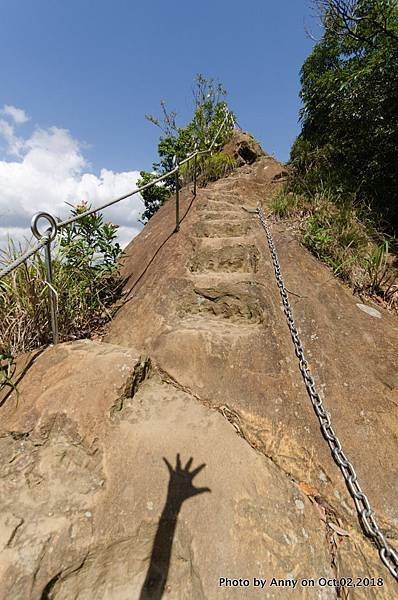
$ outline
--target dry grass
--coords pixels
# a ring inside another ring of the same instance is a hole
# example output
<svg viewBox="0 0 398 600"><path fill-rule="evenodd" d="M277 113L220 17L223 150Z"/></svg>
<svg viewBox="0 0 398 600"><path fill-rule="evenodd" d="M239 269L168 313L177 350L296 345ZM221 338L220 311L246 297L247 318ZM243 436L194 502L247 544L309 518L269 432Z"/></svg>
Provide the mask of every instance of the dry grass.
<svg viewBox="0 0 398 600"><path fill-rule="evenodd" d="M220 179L226 176L236 168L237 164L235 159L221 152L217 152L212 155L207 155L198 157L197 164L197 175L198 183L203 186L212 181ZM193 181L194 171L194 162L190 161L181 167L181 177L183 185Z"/></svg>
<svg viewBox="0 0 398 600"><path fill-rule="evenodd" d="M12 356L52 342L48 300L48 288L45 282L45 265L41 256L37 253L33 258L0 281L0 353ZM56 257L53 263L53 285L58 295L58 322L61 341L89 337L111 318L112 304L116 298L121 284L115 276L88 277L86 273L66 266ZM10 246L7 251L1 251L0 265L10 262ZM16 248L11 247L13 256Z"/></svg>
<svg viewBox="0 0 398 600"><path fill-rule="evenodd" d="M295 222L303 243L314 255L325 263L332 269L334 274L349 284L355 292L362 296L367 295L383 301L388 307L398 311L398 275L396 255L396 241L379 232L371 221L367 212L356 207L352 198L337 197L326 190L317 193L311 197L293 193L282 188L275 193L271 201L272 211L277 217Z"/></svg>
<svg viewBox="0 0 398 600"><path fill-rule="evenodd" d="M53 286L57 294L59 336L61 341L90 337L112 318L113 304L120 294L122 285L117 269L117 259L119 255L119 248L113 242L111 225L102 223L102 217L95 215L87 218L85 223L72 226L63 236L58 236L58 244L52 252ZM40 251L0 281L0 357L12 357L50 343L52 339L48 294L44 259ZM0 269L10 263L26 249L22 244L16 245L10 240L6 249L0 251ZM105 252L108 262L104 264L93 259L95 244L99 240L104 244ZM92 239L84 237L83 225L91 227ZM87 208L83 205L79 210Z"/></svg>

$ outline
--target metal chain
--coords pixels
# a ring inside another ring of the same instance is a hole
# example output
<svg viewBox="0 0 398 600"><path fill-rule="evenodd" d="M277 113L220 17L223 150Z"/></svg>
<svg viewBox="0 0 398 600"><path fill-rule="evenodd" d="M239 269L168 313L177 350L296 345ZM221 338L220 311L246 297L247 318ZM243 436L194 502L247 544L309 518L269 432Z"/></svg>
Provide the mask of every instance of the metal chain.
<svg viewBox="0 0 398 600"><path fill-rule="evenodd" d="M398 554L387 542L375 519L374 514L369 502L358 481L356 472L352 464L344 453L340 442L332 427L330 414L326 411L322 400L316 390L314 380L310 372L299 335L293 319L291 307L282 276L279 260L270 229L267 223L262 209L258 207L257 211L261 224L265 231L273 262L275 274L283 304L284 310L293 341L296 355L299 360L299 366L314 409L319 420L321 430L331 449L334 460L341 469L350 493L354 500L361 522L366 533L375 543L378 549L381 560L388 569L394 578L398 581Z"/></svg>

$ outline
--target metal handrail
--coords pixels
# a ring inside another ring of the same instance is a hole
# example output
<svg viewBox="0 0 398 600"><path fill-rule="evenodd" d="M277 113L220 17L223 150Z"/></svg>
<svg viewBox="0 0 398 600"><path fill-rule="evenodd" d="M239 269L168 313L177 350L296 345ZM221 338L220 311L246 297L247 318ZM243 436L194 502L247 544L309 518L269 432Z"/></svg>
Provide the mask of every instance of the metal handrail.
<svg viewBox="0 0 398 600"><path fill-rule="evenodd" d="M197 156L211 153L220 134L230 118L234 127L234 117L225 106L225 116L210 145L206 150L196 150L179 162L175 156L173 169L155 179L147 184L137 188L130 192L108 202L62 221L56 221L51 213L43 212L35 213L32 218L31 225L32 234L39 240L34 246L0 271L0 280L12 272L45 246L45 255L47 279L45 283L48 287L53 343L58 343L57 305L57 295L52 283L51 243L57 235L60 229L87 216L95 213L156 185L175 174L176 179L176 223L175 232L179 231L180 220L179 215L179 186L178 173L183 165L194 159L194 194L196 194L197 176ZM44 233L40 233L37 227L37 223L40 218L48 219L50 226Z"/></svg>
<svg viewBox="0 0 398 600"><path fill-rule="evenodd" d="M135 189L135 190L93 209L88 210L74 217L65 220L58 223L58 229L82 218L88 216L106 208L138 193L147 189L168 178L173 174L177 174L181 166L185 164L195 157L202 154L206 154L212 151L215 143L226 123L229 118L233 118L230 112L226 108L226 115L209 148L201 151L196 150L181 161L175 163L176 165L173 169L145 185ZM1 278L1 272L0 274L0 280Z"/></svg>

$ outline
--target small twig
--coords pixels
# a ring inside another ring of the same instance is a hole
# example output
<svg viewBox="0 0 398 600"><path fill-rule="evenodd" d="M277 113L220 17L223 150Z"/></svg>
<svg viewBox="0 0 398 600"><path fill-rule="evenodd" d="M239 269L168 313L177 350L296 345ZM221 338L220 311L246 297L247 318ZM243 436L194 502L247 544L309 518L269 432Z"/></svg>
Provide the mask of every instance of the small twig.
<svg viewBox="0 0 398 600"><path fill-rule="evenodd" d="M286 287L287 288L285 288L288 293L296 296L300 298L308 298L308 296L302 296L294 292L293 292Z"/></svg>

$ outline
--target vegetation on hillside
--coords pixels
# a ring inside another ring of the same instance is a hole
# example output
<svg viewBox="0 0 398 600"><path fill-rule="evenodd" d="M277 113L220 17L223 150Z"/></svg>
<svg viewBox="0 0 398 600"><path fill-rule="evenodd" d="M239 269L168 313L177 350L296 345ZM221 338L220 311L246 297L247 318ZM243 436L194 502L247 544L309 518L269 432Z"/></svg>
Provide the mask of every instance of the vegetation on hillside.
<svg viewBox="0 0 398 600"><path fill-rule="evenodd" d="M279 191L273 201L274 210L280 216L294 215L300 217L304 243L320 258L332 267L335 273L347 280L357 289L381 295L390 302L396 302L397 288L394 284L396 273L393 268L398 220L398 7L396 0L316 0L323 27L323 34L301 69L302 129L291 150L291 176L284 191Z"/></svg>
<svg viewBox="0 0 398 600"><path fill-rule="evenodd" d="M162 133L158 145L158 161L153 163L153 172L140 171L141 178L138 182L139 187L144 185L173 169L175 156L179 162L195 150L207 150L216 135L226 115L227 104L225 100L227 93L221 83L217 83L212 79L207 79L201 74L196 76L193 92L194 107L192 120L184 127L178 126L176 120L178 114L174 111L168 111L165 101L161 101L162 117L158 118L151 115L146 115L147 119L161 129ZM197 166L202 183L221 177L234 168L234 161L218 150L231 138L233 130L233 122L230 118L220 133L214 148L215 154L199 156ZM142 195L146 208L142 216L143 221L147 222L160 207L175 189L176 180L173 175L157 185L142 192ZM191 178L193 165L184 165L181 171L179 184L188 182Z"/></svg>
<svg viewBox="0 0 398 600"><path fill-rule="evenodd" d="M122 251L116 240L117 226L111 223L104 223L102 214L94 213L62 228L56 239L55 247L52 252L53 286L57 294L59 332L61 341L90 337L93 333L98 332L111 317L111 307L121 290L121 281L117 272L117 261ZM0 384L2 375L1 361L18 354L46 344L52 341L46 277L44 257L38 252L22 265L0 281ZM20 255L23 249L21 245L17 246L10 240L6 249L0 251L0 268L4 267ZM88 204L82 203L71 209L72 215L80 214L89 208Z"/></svg>
<svg viewBox="0 0 398 600"><path fill-rule="evenodd" d="M336 275L349 284L357 293L377 296L381 298L391 307L397 307L397 270L393 267L394 255L391 251L391 244L395 241L375 229L370 216L366 217L363 210L354 205L351 198L344 195L339 196L327 189L320 190L311 195L297 193L281 187L274 195L271 202L271 208L277 217L290 220L295 223L305 246L318 258L328 265Z"/></svg>
<svg viewBox="0 0 398 600"><path fill-rule="evenodd" d="M338 192L353 194L358 202L370 206L389 228L396 230L398 214L398 157L398 5L396 0L321 0L324 34L303 65L301 73L301 96L303 103L301 114L302 130L292 148L291 159L297 175L297 181L304 191L317 189L320 184Z"/></svg>

